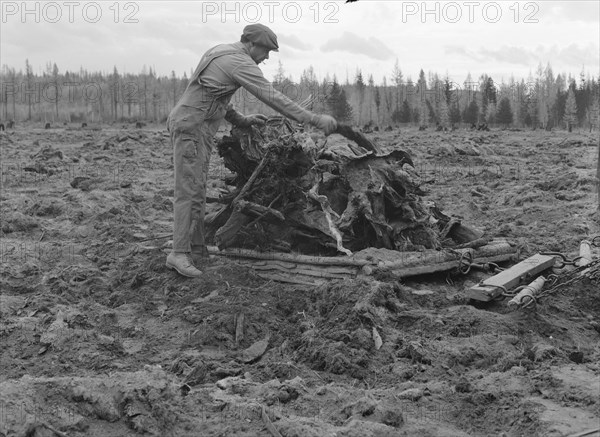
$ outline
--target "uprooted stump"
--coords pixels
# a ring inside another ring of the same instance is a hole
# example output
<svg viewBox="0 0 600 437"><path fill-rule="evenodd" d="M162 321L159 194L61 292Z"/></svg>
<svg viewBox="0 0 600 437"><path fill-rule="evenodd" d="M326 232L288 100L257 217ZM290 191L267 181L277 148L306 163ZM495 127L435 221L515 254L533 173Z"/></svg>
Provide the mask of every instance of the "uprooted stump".
<svg viewBox="0 0 600 437"><path fill-rule="evenodd" d="M235 247L261 251L296 252L315 255L330 256L342 253L347 255L371 247L405 251L454 247L482 237L482 233L463 225L457 220L444 215L432 202L424 202L421 197L426 193L420 188L420 179L407 152L399 150L378 154L351 143L344 147L317 147L308 133L294 129L287 120L271 119L263 128L233 129L230 136L225 137L216 145L226 167L236 174L227 181L236 187L231 195L223 199L226 204L217 212L206 217L208 239L213 238L219 249Z"/></svg>

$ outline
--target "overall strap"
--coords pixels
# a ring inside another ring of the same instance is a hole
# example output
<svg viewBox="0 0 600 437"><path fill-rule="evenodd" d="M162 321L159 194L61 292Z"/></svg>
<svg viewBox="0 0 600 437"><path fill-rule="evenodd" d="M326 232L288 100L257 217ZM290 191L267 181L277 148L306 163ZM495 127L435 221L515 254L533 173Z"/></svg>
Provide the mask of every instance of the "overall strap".
<svg viewBox="0 0 600 437"><path fill-rule="evenodd" d="M193 82L197 80L202 72L207 68L210 63L215 59L222 56L227 55L238 53L241 53L239 49L228 49L230 50L218 51L214 52L214 51L210 53L205 55L200 62L192 77L190 82Z"/></svg>

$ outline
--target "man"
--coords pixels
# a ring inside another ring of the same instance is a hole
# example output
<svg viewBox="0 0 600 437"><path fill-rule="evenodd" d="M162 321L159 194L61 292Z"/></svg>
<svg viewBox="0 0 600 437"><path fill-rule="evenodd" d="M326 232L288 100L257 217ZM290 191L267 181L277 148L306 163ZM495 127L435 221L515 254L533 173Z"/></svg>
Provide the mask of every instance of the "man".
<svg viewBox="0 0 600 437"><path fill-rule="evenodd" d="M209 50L201 59L182 97L170 113L167 124L174 151L175 190L173 248L166 261L166 266L187 277L198 277L203 273L195 267L194 262L208 257L205 241L204 225L207 177L209 161L213 146L213 138L223 118L235 125L245 127L257 124L264 124L266 117L260 114L245 116L236 111L230 103L231 97L238 88L243 87L259 99L282 114L299 122L315 125L327 135L336 130L337 124L333 117L313 113L303 108L273 88L257 65L269 58L269 51L278 51L277 37L272 30L262 24L253 24L245 27L240 42L219 45Z"/></svg>

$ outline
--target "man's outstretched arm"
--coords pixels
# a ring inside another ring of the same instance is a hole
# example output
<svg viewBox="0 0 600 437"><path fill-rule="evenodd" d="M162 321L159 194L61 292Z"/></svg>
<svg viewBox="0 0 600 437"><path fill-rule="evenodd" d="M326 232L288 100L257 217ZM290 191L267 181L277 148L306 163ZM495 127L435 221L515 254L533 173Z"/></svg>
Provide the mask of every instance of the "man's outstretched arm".
<svg viewBox="0 0 600 437"><path fill-rule="evenodd" d="M244 65L235 69L232 75L237 82L252 94L270 107L282 114L299 122L313 125L323 130L325 134L329 134L335 131L337 127L337 123L333 117L327 115L317 114L305 109L274 88L271 83L264 78L261 70L255 66L248 66ZM231 117L236 117L233 113Z"/></svg>
<svg viewBox="0 0 600 437"><path fill-rule="evenodd" d="M253 125L261 125L265 123L268 117L262 114L256 114L245 116L239 112L234 108L232 104L227 105L227 111L225 115L225 120L232 124L236 126L243 127L249 127Z"/></svg>

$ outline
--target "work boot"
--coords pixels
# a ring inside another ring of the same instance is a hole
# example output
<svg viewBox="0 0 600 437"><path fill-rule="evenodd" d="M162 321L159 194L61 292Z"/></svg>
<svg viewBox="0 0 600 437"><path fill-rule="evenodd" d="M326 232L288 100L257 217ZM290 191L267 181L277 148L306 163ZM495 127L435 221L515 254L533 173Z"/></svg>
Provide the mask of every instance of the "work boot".
<svg viewBox="0 0 600 437"><path fill-rule="evenodd" d="M179 253L171 252L168 256L166 262L166 266L171 269L175 270L183 276L193 278L202 276L202 272L195 267L192 261L191 257L189 253Z"/></svg>

